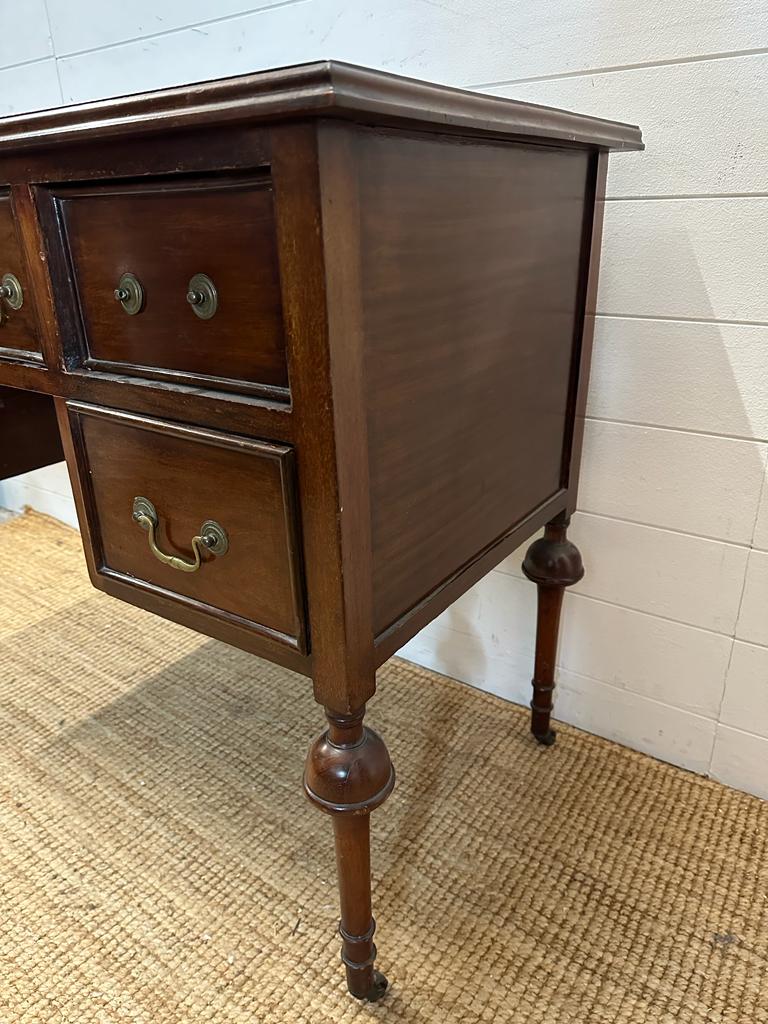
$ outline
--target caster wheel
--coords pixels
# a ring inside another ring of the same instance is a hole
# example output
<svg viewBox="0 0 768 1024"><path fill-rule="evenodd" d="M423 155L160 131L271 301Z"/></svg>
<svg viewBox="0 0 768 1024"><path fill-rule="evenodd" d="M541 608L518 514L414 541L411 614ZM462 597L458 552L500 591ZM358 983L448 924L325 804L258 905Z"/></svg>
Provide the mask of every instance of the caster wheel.
<svg viewBox="0 0 768 1024"><path fill-rule="evenodd" d="M554 745L556 738L556 730L551 729L542 735L535 735L536 741L541 745L547 747Z"/></svg>
<svg viewBox="0 0 768 1024"><path fill-rule="evenodd" d="M380 1000L386 993L388 986L388 979L380 972L374 969L373 976L373 983L370 991L365 997L365 1002L374 1002Z"/></svg>

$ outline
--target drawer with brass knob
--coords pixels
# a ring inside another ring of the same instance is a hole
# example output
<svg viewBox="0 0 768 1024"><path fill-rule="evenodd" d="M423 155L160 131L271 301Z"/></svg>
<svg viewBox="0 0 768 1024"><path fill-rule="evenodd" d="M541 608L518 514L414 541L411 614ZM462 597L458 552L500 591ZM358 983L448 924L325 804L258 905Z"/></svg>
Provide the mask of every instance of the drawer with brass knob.
<svg viewBox="0 0 768 1024"><path fill-rule="evenodd" d="M173 619L173 605L199 612L204 632L230 640L236 630L241 638L250 632L256 647L268 642L274 649L305 653L303 588L294 491L293 449L289 446L179 424L86 404L60 403L60 418L73 454L69 466L82 497L85 522L81 524L92 576L97 586L139 603Z"/></svg>
<svg viewBox="0 0 768 1024"><path fill-rule="evenodd" d="M0 354L6 349L11 357L27 354L38 361L41 357L39 335L26 265L9 192L0 193Z"/></svg>
<svg viewBox="0 0 768 1024"><path fill-rule="evenodd" d="M57 295L62 307L76 307L80 313L73 332L79 336L79 351L64 353L69 367L133 375L222 390L261 394L279 400L288 399L288 378L283 328L271 181L266 173L246 179L219 177L212 179L164 178L146 182L63 187L42 193L43 201L54 204L61 245L51 245L52 258L65 261L58 279L69 280L76 295Z"/></svg>

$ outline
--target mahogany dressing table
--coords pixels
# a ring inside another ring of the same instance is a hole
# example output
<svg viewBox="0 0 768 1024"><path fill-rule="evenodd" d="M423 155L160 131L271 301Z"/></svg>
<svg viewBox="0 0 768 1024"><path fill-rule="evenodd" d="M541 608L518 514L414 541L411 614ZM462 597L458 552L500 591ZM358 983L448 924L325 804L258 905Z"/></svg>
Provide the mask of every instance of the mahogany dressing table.
<svg viewBox="0 0 768 1024"><path fill-rule="evenodd" d="M391 792L395 777L384 741L362 723L379 665L534 532L545 527L523 564L539 595L531 732L541 744L554 742L549 722L562 591L584 573L578 551L565 534L575 503L591 347L607 151L643 148L637 127L432 85L338 63L324 62L12 118L0 121L0 408L4 478L60 459L64 442L91 580L105 592L309 676L330 724L308 754L304 784L309 800L329 814L335 831L344 962L351 994L378 999L387 983L374 967L368 816Z"/></svg>

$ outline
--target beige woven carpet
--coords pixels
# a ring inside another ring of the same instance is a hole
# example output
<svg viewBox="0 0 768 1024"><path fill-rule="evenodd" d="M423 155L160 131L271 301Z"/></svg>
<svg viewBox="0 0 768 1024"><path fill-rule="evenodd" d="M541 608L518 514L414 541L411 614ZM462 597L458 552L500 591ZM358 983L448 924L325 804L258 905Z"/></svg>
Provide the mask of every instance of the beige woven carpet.
<svg viewBox="0 0 768 1024"><path fill-rule="evenodd" d="M78 535L42 517L31 514L0 526L0 1022L87 1022L305 1024L360 1021L550 1024L614 1022L768 1022L768 805L572 729L561 728L557 748L542 751L529 740L523 710L400 661L386 666L369 717L387 739L400 775L395 795L374 816L376 906L381 965L393 984L383 1003L362 1006L345 995L335 929L336 903L329 822L302 797L300 780L305 749L323 722L306 681L98 594L87 583Z"/></svg>

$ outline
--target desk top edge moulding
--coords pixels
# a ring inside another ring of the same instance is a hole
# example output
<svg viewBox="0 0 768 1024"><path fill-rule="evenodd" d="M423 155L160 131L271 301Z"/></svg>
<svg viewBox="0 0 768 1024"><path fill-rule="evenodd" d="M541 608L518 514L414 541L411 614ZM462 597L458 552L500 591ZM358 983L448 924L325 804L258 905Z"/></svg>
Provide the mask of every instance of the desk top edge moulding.
<svg viewBox="0 0 768 1024"><path fill-rule="evenodd" d="M519 138L540 138L595 146L609 150L638 150L644 148L639 126L531 103L423 81L338 61L326 60L224 78L0 118L0 146L21 147L50 144L54 141L73 141L83 136L106 137L134 129L144 132L179 127L288 118L340 116L371 123L425 123L432 128L459 129Z"/></svg>
<svg viewBox="0 0 768 1024"><path fill-rule="evenodd" d="M334 824L340 894L342 951L350 993L365 1000L383 996L387 983L376 969L371 910L369 818L395 785L384 741L362 722L379 665L543 526L545 534L530 546L522 570L538 587L538 614L531 725L534 740L548 746L562 593L585 571L566 530L576 499L594 320L608 151L643 149L638 127L326 61L0 119L0 408L4 478L67 458L90 577L96 588L308 676L329 723L308 754L303 787Z"/></svg>

